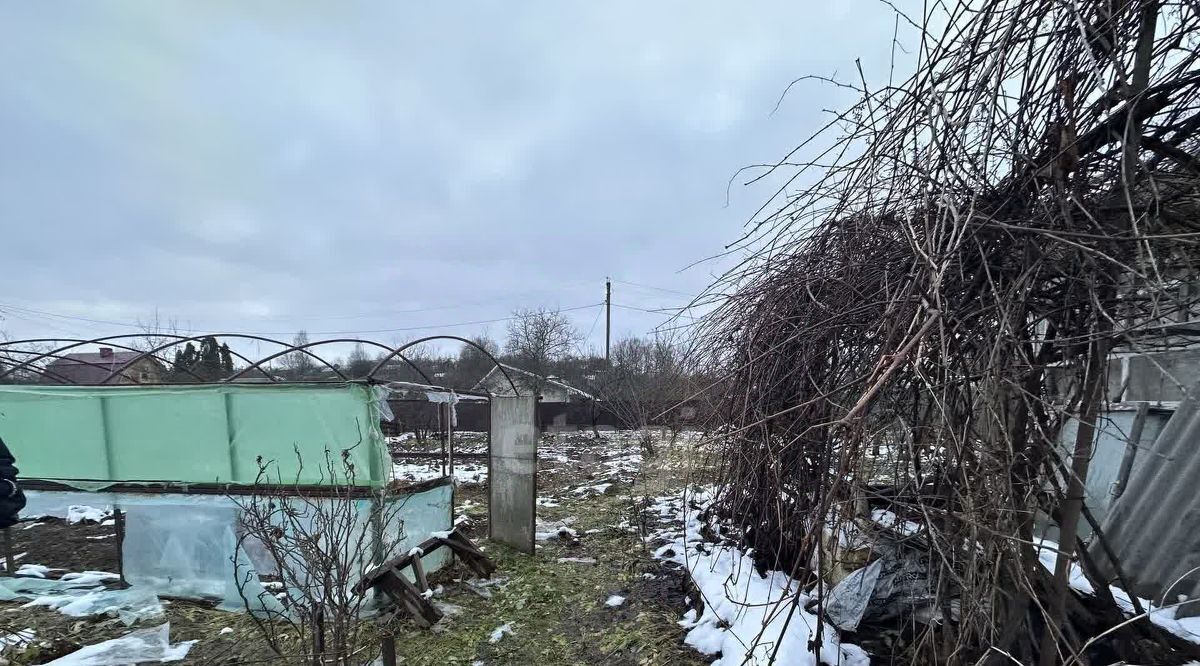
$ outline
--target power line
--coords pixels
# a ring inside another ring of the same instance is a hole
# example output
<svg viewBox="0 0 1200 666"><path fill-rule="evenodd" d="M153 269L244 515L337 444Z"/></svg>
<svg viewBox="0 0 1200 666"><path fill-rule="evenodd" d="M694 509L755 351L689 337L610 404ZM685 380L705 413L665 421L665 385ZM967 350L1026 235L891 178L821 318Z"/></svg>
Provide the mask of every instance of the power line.
<svg viewBox="0 0 1200 666"><path fill-rule="evenodd" d="M362 330L358 331L326 331L310 332L309 335L339 335L373 333L385 333L435 329L503 322L509 321L517 317L510 316L502 318L423 326L395 328L391 329ZM602 306L604 303L594 303L592 304L559 309L558 312L567 312L587 309ZM288 333L273 333L270 335L285 335Z"/></svg>
<svg viewBox="0 0 1200 666"><path fill-rule="evenodd" d="M672 314L679 311L682 308L673 308L651 309L615 303L612 306L624 309L637 311L654 314Z"/></svg>
<svg viewBox="0 0 1200 666"><path fill-rule="evenodd" d="M310 331L308 335L349 335L402 332L448 328L502 322L513 320L513 316L500 318L420 326L364 330L322 331ZM139 324L94 319L69 315L65 315L4 304L0 304L0 308L12 311L17 317L19 312L26 312L44 316L97 324L119 326L143 330L143 326ZM559 309L560 313L587 309L602 306L602 302L592 304ZM253 331L262 335L291 335L295 331L285 332L269 332ZM194 329L181 329L192 333L201 332Z"/></svg>
<svg viewBox="0 0 1200 666"><path fill-rule="evenodd" d="M684 296L690 298L694 298L696 294L691 294L676 290L659 287L632 282L613 279L612 282L640 288L661 292Z"/></svg>
<svg viewBox="0 0 1200 666"><path fill-rule="evenodd" d="M405 314L414 314L426 312L450 310L484 306L494 303L490 301L477 302L449 305L397 310L387 310L368 313L341 315L279 316L257 316L244 318L259 321L327 321L370 318L380 318Z"/></svg>
<svg viewBox="0 0 1200 666"><path fill-rule="evenodd" d="M0 303L0 309L9 311L15 313L23 313L76 321L80 321L89 323L129 327L136 328L142 328L137 324L95 319L55 313L29 308Z"/></svg>
<svg viewBox="0 0 1200 666"><path fill-rule="evenodd" d="M613 303L614 307L658 315L670 318L678 316L693 320L697 319L693 315L686 313L687 308L672 308L650 309L621 304Z"/></svg>
<svg viewBox="0 0 1200 666"><path fill-rule="evenodd" d="M597 325L600 318L604 312L603 310L598 310L596 315L587 334L584 338L585 341L590 339L591 335L595 330Z"/></svg>

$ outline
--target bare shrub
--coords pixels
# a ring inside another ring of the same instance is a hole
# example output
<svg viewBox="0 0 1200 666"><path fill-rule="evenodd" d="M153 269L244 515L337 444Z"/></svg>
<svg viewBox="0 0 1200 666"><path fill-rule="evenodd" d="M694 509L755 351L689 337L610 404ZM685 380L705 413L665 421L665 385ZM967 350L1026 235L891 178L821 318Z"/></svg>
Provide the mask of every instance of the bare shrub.
<svg viewBox="0 0 1200 666"><path fill-rule="evenodd" d="M1098 415L1109 398L1107 359L1113 351L1132 353L1187 344L1175 322L1193 322L1200 305L1195 291L1182 288L1197 275L1200 184L1195 134L1200 122L1200 7L1181 2L1063 3L1052 0L988 0L927 4L923 17L896 16L900 42L917 44L916 67L908 79L869 88L866 74L834 83L859 98L777 165L787 183L735 246L750 256L711 287L707 302L718 306L701 327L723 415L722 492L716 508L743 532L763 566L786 571L804 582L817 600L817 642L830 562L840 556L825 545L858 517L871 500L917 523L934 609L953 621L922 625L892 657L904 663L1062 663L1072 659L1165 663L1197 652L1145 621L1129 623L1107 592L1109 584L1078 546L1084 489ZM1039 513L1058 523L1062 537L1053 574L1039 565L1034 527ZM1068 570L1076 556L1099 595L1086 604L1068 588ZM891 462L889 497L880 495L873 476L883 455ZM1063 426L1072 418L1082 423L1071 442L1062 441ZM1104 634L1106 655L1089 638Z"/></svg>
<svg viewBox="0 0 1200 666"><path fill-rule="evenodd" d="M321 465L321 482L315 486L302 486L296 479L285 484L274 461L258 460L259 470L253 491L249 495L231 496L240 509L236 555L236 584L240 597L270 648L280 657L315 664L347 664L365 661L362 654L373 646L363 643L368 624L361 615L371 602L371 593L357 594L352 588L367 571L396 553L387 552L403 537L403 523L399 515L406 498L390 500L386 492L355 486L356 471L348 448L337 454L327 449ZM297 451L301 471L304 465Z"/></svg>

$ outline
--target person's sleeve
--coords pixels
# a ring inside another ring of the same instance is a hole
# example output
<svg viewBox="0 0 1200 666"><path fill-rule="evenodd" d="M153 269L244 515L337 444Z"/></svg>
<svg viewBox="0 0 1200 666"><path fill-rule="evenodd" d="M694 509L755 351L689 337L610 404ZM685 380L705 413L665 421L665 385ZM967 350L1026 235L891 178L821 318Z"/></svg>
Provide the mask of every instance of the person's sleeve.
<svg viewBox="0 0 1200 666"><path fill-rule="evenodd" d="M0 497L6 498L16 496L19 492L19 488L17 484L18 470L15 464L15 458L2 439L0 439Z"/></svg>

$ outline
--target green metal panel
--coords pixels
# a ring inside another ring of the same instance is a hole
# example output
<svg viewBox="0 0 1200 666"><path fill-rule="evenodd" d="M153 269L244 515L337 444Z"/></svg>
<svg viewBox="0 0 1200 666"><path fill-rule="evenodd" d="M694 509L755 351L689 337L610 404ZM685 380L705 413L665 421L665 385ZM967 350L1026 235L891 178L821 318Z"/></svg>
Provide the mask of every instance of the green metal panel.
<svg viewBox="0 0 1200 666"><path fill-rule="evenodd" d="M354 485L379 486L388 481L387 451L378 423L378 410L371 388L360 384L235 385L99 387L65 386L0 386L0 435L14 452L22 477L66 481L170 481L196 483L253 483L259 468L257 460L275 461L278 476L284 483L329 484L331 480L324 462L327 447L340 475L342 451L347 449L355 470Z"/></svg>

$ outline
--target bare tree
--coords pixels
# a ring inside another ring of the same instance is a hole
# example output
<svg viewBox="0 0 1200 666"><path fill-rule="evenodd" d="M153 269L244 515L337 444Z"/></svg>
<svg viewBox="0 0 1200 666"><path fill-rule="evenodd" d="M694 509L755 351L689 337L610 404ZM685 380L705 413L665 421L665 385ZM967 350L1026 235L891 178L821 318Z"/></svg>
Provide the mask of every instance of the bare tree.
<svg viewBox="0 0 1200 666"><path fill-rule="evenodd" d="M164 320L157 307L151 317L145 320L137 319L137 325L143 334L128 344L140 351L147 352L162 347L178 340L181 335L178 320L172 317ZM155 356L161 356L161 353Z"/></svg>
<svg viewBox="0 0 1200 666"><path fill-rule="evenodd" d="M484 376L494 365L492 360L476 347L464 344L459 353L456 360L451 385L462 388L470 388ZM498 356L500 352L498 343L484 334L471 339L477 344L493 356Z"/></svg>
<svg viewBox="0 0 1200 666"><path fill-rule="evenodd" d="M804 602L817 610L813 644L820 646L828 591L821 577L846 560L841 530L863 525L865 502L886 499L890 511L916 524L924 552L919 563L925 604L947 619L924 624L902 616L914 637L878 659L895 663L1099 663L1168 663L1200 658L1200 651L1147 622L1130 622L1108 586L1115 577L1144 618L1115 558L1109 570L1082 544L1085 490L1098 427L1107 408L1110 353L1179 348L1161 324L1164 303L1189 319L1198 294L1179 295L1178 276L1196 276L1200 255L1194 242L1200 186L1195 129L1200 125L1200 51L1188 46L1200 39L1200 7L1186 3L1063 3L1050 0L933 3L913 22L921 45L912 76L872 89L859 71L856 102L791 151L771 176L799 185L781 189L730 250L750 253L699 300L716 306L698 329L715 383L721 492L711 509L738 527L760 563L799 574L816 594L791 596L789 614ZM1059 527L1053 575L1039 566L1039 514ZM1095 592L1084 604L1072 579L1077 565ZM1046 390L1048 373L1062 373L1061 389ZM1107 538L1093 525L1096 546Z"/></svg>
<svg viewBox="0 0 1200 666"><path fill-rule="evenodd" d="M400 355L391 357L377 373L375 378L393 381L403 381L423 383L432 383L433 378L431 374L432 367L441 363L434 349L427 342L405 349ZM397 347L403 347L407 341L396 342ZM378 358L382 359L386 352Z"/></svg>
<svg viewBox="0 0 1200 666"><path fill-rule="evenodd" d="M365 499L355 484L356 473L349 448L336 453L326 450L320 471L327 491L319 498L297 480L304 465L297 450L298 469L296 479L286 483L274 462L258 459L259 471L252 494L230 496L239 508L239 536L237 541L235 583L244 605L271 649L281 658L316 664L354 664L368 662L366 635L369 620L361 618L371 592L356 593L355 585L371 569L373 561L383 561L398 553L390 552L403 538L403 523L399 515L405 499L394 500L381 493Z"/></svg>
<svg viewBox="0 0 1200 666"><path fill-rule="evenodd" d="M567 317L557 310L538 308L534 309L523 309L515 311L508 325L508 339L506 343L506 352L525 369L543 378L553 363L567 358L583 338ZM539 390L541 386L535 386L534 390Z"/></svg>
<svg viewBox="0 0 1200 666"><path fill-rule="evenodd" d="M360 342L355 344L353 349L346 361L346 372L350 378L361 378L366 376L378 361L372 359L366 351L362 343Z"/></svg>
<svg viewBox="0 0 1200 666"><path fill-rule="evenodd" d="M312 375L315 369L315 362L310 354L303 351L295 351L288 354L284 357L283 365L291 379L300 379ZM309 343L309 338L306 330L299 330L292 340L293 345L299 347Z"/></svg>
<svg viewBox="0 0 1200 666"><path fill-rule="evenodd" d="M53 351L55 345L51 343L14 343L6 332L0 328L0 373L8 373L0 382L17 384L40 383L67 383L66 378L48 370L47 366L52 362L53 358L47 358L35 363L28 363L40 356Z"/></svg>
<svg viewBox="0 0 1200 666"><path fill-rule="evenodd" d="M676 426L675 420L665 413L682 399L685 376L681 353L672 336L663 334L651 339L630 337L618 341L612 348L611 367L605 372L599 393L606 406L626 428L644 431L647 426L658 423ZM642 446L647 454L653 454L649 433L643 433Z"/></svg>

